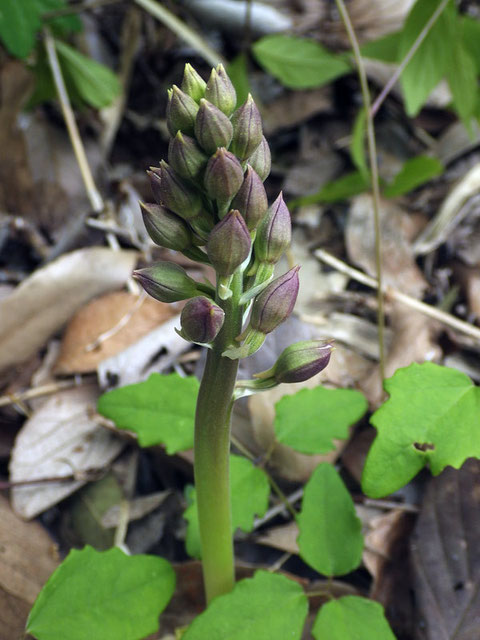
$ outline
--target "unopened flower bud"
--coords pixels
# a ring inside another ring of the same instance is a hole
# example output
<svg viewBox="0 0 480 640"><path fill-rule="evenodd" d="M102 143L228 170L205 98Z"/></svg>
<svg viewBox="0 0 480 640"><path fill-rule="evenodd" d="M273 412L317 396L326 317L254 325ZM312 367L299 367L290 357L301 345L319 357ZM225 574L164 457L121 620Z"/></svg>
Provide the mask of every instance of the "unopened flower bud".
<svg viewBox="0 0 480 640"><path fill-rule="evenodd" d="M140 203L144 223L147 231L151 239L158 245L170 249L178 251L182 251L192 246L192 234L186 223L179 217L157 204L150 204Z"/></svg>
<svg viewBox="0 0 480 640"><path fill-rule="evenodd" d="M268 334L289 317L294 307L298 293L299 286L298 271L300 267L296 266L283 275L273 281L255 298L252 309L250 324L253 329L264 334Z"/></svg>
<svg viewBox="0 0 480 640"><path fill-rule="evenodd" d="M197 114L195 122L195 136L201 147L208 153L214 153L218 147L229 147L233 134L233 126L228 117L216 106L204 99L200 100L200 107Z"/></svg>
<svg viewBox="0 0 480 640"><path fill-rule="evenodd" d="M148 173L150 180L153 194L157 202L175 213L185 220L193 219L200 213L202 206L200 195L195 191L183 183L179 177L167 163L162 160L159 168L154 168Z"/></svg>
<svg viewBox="0 0 480 640"><path fill-rule="evenodd" d="M199 107L195 100L176 86L177 85L173 85L172 89L169 90L166 116L168 129L173 137L177 132L179 130L188 134L193 134L196 117Z"/></svg>
<svg viewBox="0 0 480 640"><path fill-rule="evenodd" d="M186 304L181 314L181 327L183 336L193 342L205 344L211 342L215 339L223 325L225 314L222 308L215 304L209 299L203 296L199 296L192 299Z"/></svg>
<svg viewBox="0 0 480 640"><path fill-rule="evenodd" d="M229 117L234 110L237 100L236 92L234 87L223 66L220 63L216 68L212 70L211 74L206 86L205 95L205 99L209 101L217 107Z"/></svg>
<svg viewBox="0 0 480 640"><path fill-rule="evenodd" d="M266 193L261 180L257 173L252 169L250 165L247 165L247 169L241 186L231 205L235 209L239 210L246 222L247 226L250 231L256 229L266 212L268 207L268 202Z"/></svg>
<svg viewBox="0 0 480 640"><path fill-rule="evenodd" d="M291 242L291 221L289 212L281 193L268 210L267 214L261 222L258 228L255 240L255 257L259 262L276 263L280 258Z"/></svg>
<svg viewBox="0 0 480 640"><path fill-rule="evenodd" d="M194 139L178 131L175 137L171 139L168 152L168 159L171 166L181 177L194 180L198 177L206 165L208 159L198 146Z"/></svg>
<svg viewBox="0 0 480 640"><path fill-rule="evenodd" d="M181 86L182 91L191 97L197 103L204 97L205 93L206 83L192 66L188 62L185 66L183 78Z"/></svg>
<svg viewBox="0 0 480 640"><path fill-rule="evenodd" d="M206 248L208 257L216 270L219 276L229 276L233 274L237 268L248 257L251 246L251 240L249 231L243 218L238 211L232 210L214 227L210 233Z"/></svg>
<svg viewBox="0 0 480 640"><path fill-rule="evenodd" d="M154 298L162 302L169 303L194 297L203 293L202 289L206 286L198 283L188 276L184 269L178 265L170 262L160 262L149 267L134 271L133 275L140 283L148 294Z"/></svg>
<svg viewBox="0 0 480 640"><path fill-rule="evenodd" d="M266 138L262 135L262 139L258 147L248 159L248 162L260 177L263 182L264 182L270 173L271 167L271 155L269 146Z"/></svg>
<svg viewBox="0 0 480 640"><path fill-rule="evenodd" d="M208 194L211 199L216 200L222 205L228 205L240 188L243 180L243 171L240 163L236 157L221 146L209 160L207 166L204 177L204 184Z"/></svg>
<svg viewBox="0 0 480 640"><path fill-rule="evenodd" d="M251 95L249 93L247 100L240 108L236 110L232 117L233 131L233 137L231 145L231 150L242 162L250 157L261 143L263 135L261 117L257 107Z"/></svg>
<svg viewBox="0 0 480 640"><path fill-rule="evenodd" d="M254 375L254 378L265 380L271 378L276 384L285 383L298 383L309 379L321 371L328 365L333 347L331 343L327 343L319 340L308 340L299 342L291 345L284 350L281 354L273 367L267 371Z"/></svg>

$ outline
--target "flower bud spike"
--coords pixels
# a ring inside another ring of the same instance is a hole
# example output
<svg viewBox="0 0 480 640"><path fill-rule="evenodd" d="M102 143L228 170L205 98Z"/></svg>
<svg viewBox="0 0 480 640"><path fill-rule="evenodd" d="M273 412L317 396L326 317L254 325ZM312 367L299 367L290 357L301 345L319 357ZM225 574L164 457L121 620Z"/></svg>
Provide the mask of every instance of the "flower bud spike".
<svg viewBox="0 0 480 640"><path fill-rule="evenodd" d="M184 183L168 164L162 160L159 168L153 168L148 173L150 180L153 194L157 203L162 205L171 210L185 220L189 220L198 216L202 209L202 205L200 195Z"/></svg>
<svg viewBox="0 0 480 640"><path fill-rule="evenodd" d="M262 139L259 145L252 155L248 158L248 162L260 177L263 183L270 174L271 166L271 155L269 146L264 136L262 136Z"/></svg>
<svg viewBox="0 0 480 640"><path fill-rule="evenodd" d="M183 78L181 86L182 91L188 95L198 103L205 95L206 83L194 68L188 63L185 66Z"/></svg>
<svg viewBox="0 0 480 640"><path fill-rule="evenodd" d="M240 163L235 156L221 146L209 160L207 166L204 177L204 184L208 195L212 200L216 200L220 208L228 208L231 201L242 185L243 177L243 171Z"/></svg>
<svg viewBox="0 0 480 640"><path fill-rule="evenodd" d="M233 131L233 137L231 145L231 151L242 161L247 160L254 152L261 143L263 135L261 117L257 107L250 93L245 103L238 109L234 113L232 117Z"/></svg>
<svg viewBox="0 0 480 640"><path fill-rule="evenodd" d="M202 148L209 154L213 154L218 147L223 147L228 148L233 136L233 127L229 118L219 109L216 106L204 99L201 99L197 115L195 121L195 137Z"/></svg>
<svg viewBox="0 0 480 640"><path fill-rule="evenodd" d="M281 257L290 244L291 240L291 220L290 215L281 192L270 208L258 227L255 245L255 256L261 262L265 262L275 264Z"/></svg>
<svg viewBox="0 0 480 640"><path fill-rule="evenodd" d="M143 220L147 231L151 239L158 245L170 249L178 251L183 251L192 246L192 234L186 223L179 217L157 204L147 204L140 202Z"/></svg>
<svg viewBox="0 0 480 640"><path fill-rule="evenodd" d="M184 269L178 265L170 262L159 262L150 267L134 271L133 275L140 283L147 293L157 300L167 303L183 300L202 294L205 287L213 293L213 288L207 286L196 282L188 276Z"/></svg>
<svg viewBox="0 0 480 640"><path fill-rule="evenodd" d="M182 311L180 319L182 331L182 335L189 341L202 344L210 343L215 339L222 327L224 322L225 314L223 310L211 300L203 296L199 296L192 299L187 303Z"/></svg>
<svg viewBox="0 0 480 640"><path fill-rule="evenodd" d="M211 231L207 244L207 254L216 271L218 276L231 276L239 266L248 258L251 247L251 242L250 235L242 216L238 211L233 210L218 223Z"/></svg>
<svg viewBox="0 0 480 640"><path fill-rule="evenodd" d="M268 370L254 375L254 378L264 381L271 379L275 384L286 383L298 383L309 379L324 369L329 363L333 347L332 343L319 340L308 340L299 342L291 345L283 351L272 368Z"/></svg>
<svg viewBox="0 0 480 640"><path fill-rule="evenodd" d="M185 133L193 135L196 117L199 108L198 104L189 95L185 93L174 84L170 92L169 90L166 116L168 129L172 136L176 135L177 131L180 130Z"/></svg>
<svg viewBox="0 0 480 640"><path fill-rule="evenodd" d="M264 216L268 208L268 201L264 186L259 176L248 164L242 184L232 203L232 208L238 209L244 218L250 231L255 230Z"/></svg>
<svg viewBox="0 0 480 640"><path fill-rule="evenodd" d="M235 89L222 64L219 64L216 68L212 70L211 74L206 86L205 95L205 99L209 101L217 107L229 117L236 107L237 98Z"/></svg>
<svg viewBox="0 0 480 640"><path fill-rule="evenodd" d="M295 304L298 293L299 286L298 273L300 267L296 266L283 275L271 282L254 300L250 321L250 326L255 330L268 334L289 317Z"/></svg>
<svg viewBox="0 0 480 640"><path fill-rule="evenodd" d="M171 167L182 177L194 181L198 178L206 166L208 159L198 146L194 139L178 131L175 137L171 139L168 151L168 159Z"/></svg>

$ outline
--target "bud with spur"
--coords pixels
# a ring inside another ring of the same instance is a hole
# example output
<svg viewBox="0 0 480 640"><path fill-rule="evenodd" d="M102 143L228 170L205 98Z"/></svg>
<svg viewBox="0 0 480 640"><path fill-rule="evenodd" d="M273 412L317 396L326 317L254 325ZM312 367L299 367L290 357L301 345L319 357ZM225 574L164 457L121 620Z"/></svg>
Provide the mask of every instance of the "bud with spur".
<svg viewBox="0 0 480 640"><path fill-rule="evenodd" d="M157 300L167 303L183 300L207 293L209 295L214 295L214 290L212 286L197 282L188 276L184 269L175 263L167 262L159 262L149 267L134 271L133 275L140 283L147 293Z"/></svg>
<svg viewBox="0 0 480 640"><path fill-rule="evenodd" d="M251 95L249 93L247 100L240 108L236 110L232 117L233 131L233 137L231 145L231 150L242 162L250 157L261 143L263 135L261 117L257 107Z"/></svg>
<svg viewBox="0 0 480 640"><path fill-rule="evenodd" d="M276 327L288 318L294 308L299 288L298 272L300 267L296 266L283 275L271 282L254 300L250 322L250 326L255 330L265 334L272 332Z"/></svg>
<svg viewBox="0 0 480 640"><path fill-rule="evenodd" d="M206 86L205 95L205 99L212 103L228 116L234 111L237 100L236 91L222 64L219 64L216 68L212 70L210 77Z"/></svg>
<svg viewBox="0 0 480 640"><path fill-rule="evenodd" d="M181 177L192 180L197 179L205 167L208 159L198 146L195 140L189 136L185 135L179 130L175 137L170 140L168 152L168 157L170 165Z"/></svg>
<svg viewBox="0 0 480 640"><path fill-rule="evenodd" d="M271 167L271 155L269 146L266 138L262 135L262 139L256 150L253 153L248 159L248 162L260 177L263 182L264 182L270 173Z"/></svg>
<svg viewBox="0 0 480 640"><path fill-rule="evenodd" d="M228 117L216 106L204 99L201 99L197 115L195 121L195 136L201 147L208 153L214 153L218 147L223 147L228 148L232 139L233 133L233 126Z"/></svg>
<svg viewBox="0 0 480 640"><path fill-rule="evenodd" d="M196 117L199 107L195 100L185 93L174 84L172 88L168 93L168 98L166 118L169 131L172 136L176 135L177 131L180 130L188 134L193 134Z"/></svg>
<svg viewBox="0 0 480 640"><path fill-rule="evenodd" d="M191 231L185 222L179 217L157 204L146 204L141 202L140 205L145 226L150 238L159 246L178 251L182 251L192 246L192 235Z"/></svg>
<svg viewBox="0 0 480 640"><path fill-rule="evenodd" d="M281 193L268 210L266 215L259 225L255 241L255 256L258 261L274 264L279 260L290 244L291 240L291 221L289 212Z"/></svg>
<svg viewBox="0 0 480 640"><path fill-rule="evenodd" d="M206 83L192 66L188 62L185 66L183 78L181 86L182 91L188 95L198 103L205 95Z"/></svg>
<svg viewBox="0 0 480 640"><path fill-rule="evenodd" d="M254 375L254 378L262 380L272 379L276 384L285 383L298 383L309 379L324 369L329 363L333 347L331 343L326 342L319 340L308 340L292 344L283 351L272 368L268 370Z"/></svg>
<svg viewBox="0 0 480 640"><path fill-rule="evenodd" d="M207 254L218 275L225 277L231 276L235 271L246 259L250 253L251 243L250 234L243 218L238 211L232 210L214 227L210 233L207 244Z"/></svg>
<svg viewBox="0 0 480 640"><path fill-rule="evenodd" d="M243 182L234 199L231 206L235 209L239 210L246 222L247 226L250 231L256 229L266 212L268 207L268 202L266 193L260 178L250 165L247 166Z"/></svg>
<svg viewBox="0 0 480 640"><path fill-rule="evenodd" d="M212 342L215 339L223 325L225 314L223 309L204 296L199 296L190 300L185 306L181 314L181 335L192 342L204 344Z"/></svg>
<svg viewBox="0 0 480 640"><path fill-rule="evenodd" d="M207 191L208 195L212 200L216 200L219 205L219 210L223 207L228 207L231 200L241 187L243 179L243 171L240 163L236 157L221 146L209 160L207 166L204 177L204 184Z"/></svg>
<svg viewBox="0 0 480 640"><path fill-rule="evenodd" d="M195 191L182 182L180 178L166 162L162 160L159 168L153 168L148 172L154 197L156 201L186 220L194 218L200 213L202 206L200 195Z"/></svg>

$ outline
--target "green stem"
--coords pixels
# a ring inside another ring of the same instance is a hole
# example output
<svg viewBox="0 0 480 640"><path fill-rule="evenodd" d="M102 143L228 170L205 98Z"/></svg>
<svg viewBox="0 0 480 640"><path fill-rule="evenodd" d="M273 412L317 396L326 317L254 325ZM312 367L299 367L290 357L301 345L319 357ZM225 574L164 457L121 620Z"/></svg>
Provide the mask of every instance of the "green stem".
<svg viewBox="0 0 480 640"><path fill-rule="evenodd" d="M225 320L223 328L208 354L197 402L195 426L195 481L202 554L203 572L207 603L217 596L231 591L234 583L234 560L231 515L229 469L230 439L230 411L238 367L238 360L232 360L221 355L241 331L242 309L238 303L242 290L242 275L239 273L234 276L232 283L232 296L227 300L221 300L217 295L217 303L225 310Z"/></svg>

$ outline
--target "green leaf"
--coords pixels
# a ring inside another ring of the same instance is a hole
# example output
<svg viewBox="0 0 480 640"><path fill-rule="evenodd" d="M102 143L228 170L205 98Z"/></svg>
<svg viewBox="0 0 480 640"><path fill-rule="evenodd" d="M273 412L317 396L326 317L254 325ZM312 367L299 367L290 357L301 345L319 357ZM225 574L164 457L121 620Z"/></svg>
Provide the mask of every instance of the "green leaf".
<svg viewBox="0 0 480 640"><path fill-rule="evenodd" d="M60 40L56 40L55 44L66 82L73 86L79 97L86 103L96 108L100 108L109 105L120 92L120 83L115 74L105 66L91 59L84 56L74 49Z"/></svg>
<svg viewBox="0 0 480 640"><path fill-rule="evenodd" d="M356 596L346 596L330 601L322 606L317 616L312 629L312 634L315 640L395 640L395 637L384 615L383 607L375 601Z"/></svg>
<svg viewBox="0 0 480 640"><path fill-rule="evenodd" d="M452 93L454 107L467 129L470 129L471 123L471 119L474 113L477 102L478 83L477 80L477 70L475 61L461 39L460 29L457 29L453 50L447 68L447 77L449 86Z"/></svg>
<svg viewBox="0 0 480 640"><path fill-rule="evenodd" d="M365 494L374 498L386 496L407 484L428 463L433 474L437 475L448 465L458 469L468 457L480 458L480 391L465 374L453 369L430 363L422 363L400 369L383 384L390 397L372 416L371 421L378 433L368 454L362 477L362 487Z"/></svg>
<svg viewBox="0 0 480 640"><path fill-rule="evenodd" d="M391 183L383 190L383 195L388 198L396 197L409 192L435 177L442 174L444 167L438 159L427 156L417 156L406 161L402 168L393 179Z"/></svg>
<svg viewBox="0 0 480 640"><path fill-rule="evenodd" d="M365 191L369 188L369 182L358 170L345 175L338 179L324 185L320 191L315 194L294 199L287 204L291 207L303 206L320 202L327 203L332 203L347 199Z"/></svg>
<svg viewBox="0 0 480 640"><path fill-rule="evenodd" d="M238 582L231 593L215 598L204 612L195 619L182 638L182 640L265 640L279 639L300 640L308 609L307 598L300 585L284 576L263 571L257 571L253 578Z"/></svg>
<svg viewBox="0 0 480 640"><path fill-rule="evenodd" d="M445 75L454 44L451 31L452 24L456 17L454 5L450 2L439 17L401 75L401 82L404 95L407 114L411 116L415 116L427 99L431 92ZM417 0L409 14L403 28L399 51L399 60L403 59L442 0Z"/></svg>
<svg viewBox="0 0 480 640"><path fill-rule="evenodd" d="M235 88L237 95L237 105L239 106L247 100L248 95L251 91L248 74L247 57L245 53L239 53L228 65L227 72Z"/></svg>
<svg viewBox="0 0 480 640"><path fill-rule="evenodd" d="M343 58L333 55L315 41L299 37L284 35L269 35L257 41L253 46L253 52L259 64L286 86L295 89L301 89L317 87L324 85L338 77L352 71L351 67Z"/></svg>
<svg viewBox="0 0 480 640"><path fill-rule="evenodd" d="M170 564L162 558L144 555L128 556L117 547L101 553L88 546L81 550L72 550L64 561L51 576L37 598L28 618L26 630L40 640L82 640L97 638L104 640L139 640L158 630L158 618L173 594L175 586L175 574Z"/></svg>
<svg viewBox="0 0 480 640"><path fill-rule="evenodd" d="M64 16L45 21L56 35L66 35L71 32L78 32L82 30L83 25L79 17L74 14ZM38 12L42 15L60 9L64 8L68 5L65 0L33 0L34 4L38 7Z"/></svg>
<svg viewBox="0 0 480 640"><path fill-rule="evenodd" d="M137 432L139 444L143 447L164 444L169 455L193 447L195 408L199 385L198 380L194 377L183 378L176 373L168 375L152 374L147 381L112 390L102 395L98 402L98 412L108 418L114 421L118 428Z"/></svg>
<svg viewBox="0 0 480 640"><path fill-rule="evenodd" d="M335 449L332 439L346 439L349 434L349 428L363 416L367 409L367 403L365 397L358 391L346 389L327 389L320 386L311 389L303 389L293 395L284 396L275 406L276 412L274 426L276 436L278 441L302 453L310 454L325 453Z"/></svg>
<svg viewBox="0 0 480 640"><path fill-rule="evenodd" d="M460 19L460 26L463 42L473 61L475 62L477 70L477 74L480 74L480 21L466 16L465 16Z"/></svg>
<svg viewBox="0 0 480 640"><path fill-rule="evenodd" d="M267 477L263 470L254 466L250 460L241 456L230 455L230 488L232 508L232 528L234 532L238 527L247 533L253 529L254 515L263 516L267 509L270 489ZM183 514L188 523L186 538L186 549L190 556L200 558L201 553L196 494L194 489L189 488L187 498L189 505Z"/></svg>
<svg viewBox="0 0 480 640"><path fill-rule="evenodd" d="M35 34L39 30L41 25L40 16L43 11L39 7L38 3L34 0L2 0L0 8L0 37L9 52L13 55L20 58L25 58L31 51L35 43Z"/></svg>
<svg viewBox="0 0 480 640"><path fill-rule="evenodd" d="M368 180L369 172L366 159L365 148L366 124L366 114L365 109L363 106L359 111L356 117L353 129L352 138L350 146L350 154L354 164L366 181Z"/></svg>
<svg viewBox="0 0 480 640"><path fill-rule="evenodd" d="M391 33L376 40L364 44L361 48L362 57L380 60L384 62L393 64L398 61L398 54L400 43L402 36L402 31Z"/></svg>
<svg viewBox="0 0 480 640"><path fill-rule="evenodd" d="M363 546L363 537L361 531L361 522L357 517L352 499L340 477L333 467L327 463L322 463L315 470L305 487L301 513L298 517L299 534L298 539L300 554L304 561L320 573L327 576L338 576L346 574L357 568L361 561Z"/></svg>

